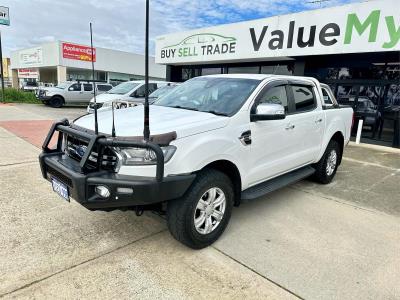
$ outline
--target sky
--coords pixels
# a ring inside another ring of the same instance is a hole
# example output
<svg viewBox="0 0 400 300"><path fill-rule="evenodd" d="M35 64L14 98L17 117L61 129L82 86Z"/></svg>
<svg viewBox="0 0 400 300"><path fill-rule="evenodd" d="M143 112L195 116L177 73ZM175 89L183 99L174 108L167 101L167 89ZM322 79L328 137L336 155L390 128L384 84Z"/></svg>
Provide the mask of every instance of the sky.
<svg viewBox="0 0 400 300"><path fill-rule="evenodd" d="M1 0L0 5L10 7L11 27L1 26L0 30L2 35L3 57L9 56L11 51L34 46L47 42L61 40L81 44L90 44L89 27L89 22L93 22L94 42L95 46L137 53L144 53L145 0ZM150 0L150 53L154 54L154 43L155 37L165 34L204 27L267 17L277 15L345 4L355 2L359 2L363 0L325 0L321 3L309 3L316 0L169 0Z"/></svg>

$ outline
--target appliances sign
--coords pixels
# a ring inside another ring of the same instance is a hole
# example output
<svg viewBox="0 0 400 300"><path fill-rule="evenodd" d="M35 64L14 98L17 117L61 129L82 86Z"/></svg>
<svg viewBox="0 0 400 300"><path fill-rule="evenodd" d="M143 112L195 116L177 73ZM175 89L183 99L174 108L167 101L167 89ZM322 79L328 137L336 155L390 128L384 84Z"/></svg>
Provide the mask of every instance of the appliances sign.
<svg viewBox="0 0 400 300"><path fill-rule="evenodd" d="M62 43L62 52L63 58L91 62L92 60L92 48L87 46L85 46L69 43ZM97 49L93 48L93 60L95 63L96 59L96 50Z"/></svg>
<svg viewBox="0 0 400 300"><path fill-rule="evenodd" d="M399 0L383 0L366 2L314 10L262 19L224 25L201 29L193 31L161 36L156 39L156 63L168 64L207 63L224 61L265 60L269 58L350 53L393 51L400 51L400 9Z"/></svg>

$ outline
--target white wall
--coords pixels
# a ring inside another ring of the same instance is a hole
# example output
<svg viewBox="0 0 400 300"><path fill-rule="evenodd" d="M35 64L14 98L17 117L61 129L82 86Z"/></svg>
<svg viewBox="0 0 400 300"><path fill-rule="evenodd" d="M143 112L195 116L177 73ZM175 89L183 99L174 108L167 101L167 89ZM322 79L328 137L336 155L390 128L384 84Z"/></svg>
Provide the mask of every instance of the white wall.
<svg viewBox="0 0 400 300"><path fill-rule="evenodd" d="M142 55L110 49L96 47L96 53L95 70L104 71L139 75L144 76L144 55ZM62 58L62 42L60 42L60 64L68 67L90 69L91 67L91 62L70 59ZM166 74L165 66L161 65L156 65L154 61L154 57L150 57L149 64L149 76L161 78L165 78Z"/></svg>
<svg viewBox="0 0 400 300"><path fill-rule="evenodd" d="M48 43L38 46L30 48L15 51L11 52L11 69L26 68L31 68L51 66L55 66L59 65L59 53L58 42L51 42L53 43ZM29 60L32 62L23 62L23 56L30 55L36 55L38 54L42 57L35 62L34 56ZM43 53L40 55L39 52Z"/></svg>
<svg viewBox="0 0 400 300"><path fill-rule="evenodd" d="M63 58L62 51L62 42L60 41L44 44L39 46L15 51L11 53L11 69L26 68L30 68L54 66L54 67L59 65L67 67L87 69L91 69L91 62ZM96 47L96 56L95 69L99 71L103 71L121 73L144 76L144 55ZM154 57L150 57L149 66L149 77L165 78L166 74L165 66L155 64ZM33 55L30 63L24 63L21 56ZM34 56L41 52L40 59L36 62Z"/></svg>

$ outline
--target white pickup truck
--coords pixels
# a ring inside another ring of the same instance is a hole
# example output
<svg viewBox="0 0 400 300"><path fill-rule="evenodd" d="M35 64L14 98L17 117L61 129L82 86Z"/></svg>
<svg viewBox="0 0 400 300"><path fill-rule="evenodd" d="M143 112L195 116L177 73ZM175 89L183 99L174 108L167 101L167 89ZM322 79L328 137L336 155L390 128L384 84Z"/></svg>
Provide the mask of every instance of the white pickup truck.
<svg viewBox="0 0 400 300"><path fill-rule="evenodd" d="M78 118L71 124L65 120L54 124L43 145L40 161L43 176L52 183L54 191L69 201L70 196L90 210L134 209L139 216L145 209L166 213L168 228L174 237L187 246L197 249L210 245L223 233L230 219L233 206L238 206L241 202L259 198L272 191L310 176L324 184L331 182L341 161L344 147L349 142L353 113L352 109L337 105L328 86L322 86L315 78L267 75L224 75L198 77L187 81L150 106L150 127L152 134L149 141L143 140L143 106L98 113L98 135L94 133L94 115L88 115ZM49 148L50 139L58 131L58 144L53 150Z"/></svg>

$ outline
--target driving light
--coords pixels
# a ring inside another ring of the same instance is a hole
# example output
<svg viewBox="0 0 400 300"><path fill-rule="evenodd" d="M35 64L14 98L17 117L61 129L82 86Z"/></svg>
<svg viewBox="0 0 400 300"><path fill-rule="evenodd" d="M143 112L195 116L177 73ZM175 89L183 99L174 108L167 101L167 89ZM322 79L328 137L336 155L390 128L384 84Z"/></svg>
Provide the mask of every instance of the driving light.
<svg viewBox="0 0 400 300"><path fill-rule="evenodd" d="M103 198L108 198L110 196L110 192L108 188L105 186L99 185L101 186L96 186L95 188L95 192L100 196Z"/></svg>
<svg viewBox="0 0 400 300"><path fill-rule="evenodd" d="M120 148L116 150L118 151L122 158L121 160L123 165L153 165L157 163L156 153L152 150L148 148ZM161 147L164 154L164 163L168 162L174 154L176 150L175 146L170 145L170 146Z"/></svg>

